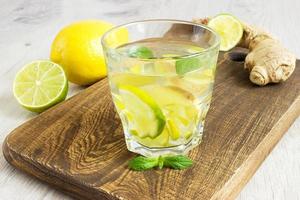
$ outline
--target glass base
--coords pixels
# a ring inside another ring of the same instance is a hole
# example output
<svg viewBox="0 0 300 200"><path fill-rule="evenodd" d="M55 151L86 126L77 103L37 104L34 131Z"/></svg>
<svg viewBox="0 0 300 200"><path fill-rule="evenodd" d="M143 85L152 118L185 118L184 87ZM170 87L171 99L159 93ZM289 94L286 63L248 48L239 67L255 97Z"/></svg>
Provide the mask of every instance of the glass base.
<svg viewBox="0 0 300 200"><path fill-rule="evenodd" d="M129 133L125 133L126 143L128 150L135 153L142 155L146 157L154 157L172 155L185 155L192 149L201 143L202 139L203 127L202 124L200 128L199 126L198 129L193 135L192 138L188 143L174 146L166 147L148 147L142 144L141 144L132 137Z"/></svg>

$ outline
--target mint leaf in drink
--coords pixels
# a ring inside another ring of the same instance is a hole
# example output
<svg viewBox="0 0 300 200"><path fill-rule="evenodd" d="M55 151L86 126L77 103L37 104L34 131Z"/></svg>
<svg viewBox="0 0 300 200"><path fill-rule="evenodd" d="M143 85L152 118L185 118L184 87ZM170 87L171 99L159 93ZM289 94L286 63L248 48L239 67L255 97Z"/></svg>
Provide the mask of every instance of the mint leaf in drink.
<svg viewBox="0 0 300 200"><path fill-rule="evenodd" d="M161 170L164 166L165 167L171 168L179 170L185 169L193 165L193 161L186 156L180 155L176 155L178 156L171 156L161 157L163 156L157 157L148 157L138 156L129 161L129 168L136 171L142 171L151 169L155 167L157 167Z"/></svg>
<svg viewBox="0 0 300 200"><path fill-rule="evenodd" d="M130 57L132 57L144 59L152 58L153 56L153 52L148 48L144 46L134 46L129 49L129 53L128 53Z"/></svg>
<svg viewBox="0 0 300 200"><path fill-rule="evenodd" d="M200 66L200 61L198 57L192 57L188 58L183 58L176 61L175 68L176 68L176 72L178 75L182 75L186 73L194 70L199 68Z"/></svg>
<svg viewBox="0 0 300 200"><path fill-rule="evenodd" d="M152 169L152 168L157 166L158 164L158 158L150 157L136 156L138 157L136 157L129 161L129 168L136 171L142 171Z"/></svg>
<svg viewBox="0 0 300 200"><path fill-rule="evenodd" d="M193 161L186 156L180 155L176 156L169 156L164 158L164 166L167 167L180 170L183 169L187 168L191 166L192 166L193 162Z"/></svg>

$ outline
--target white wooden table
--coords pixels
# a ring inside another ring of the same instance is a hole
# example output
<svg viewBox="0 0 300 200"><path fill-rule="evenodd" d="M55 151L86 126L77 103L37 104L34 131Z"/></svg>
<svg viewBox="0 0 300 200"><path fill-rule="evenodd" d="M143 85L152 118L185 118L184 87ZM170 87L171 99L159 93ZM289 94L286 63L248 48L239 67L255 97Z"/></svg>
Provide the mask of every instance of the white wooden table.
<svg viewBox="0 0 300 200"><path fill-rule="evenodd" d="M300 1L294 0L276 1L248 0L226 0L220 1L212 0L104 0L0 0L0 146L8 133L23 122L35 116L35 115L19 107L12 94L12 85L15 74L22 66L29 61L48 57L51 43L57 32L65 25L76 20L93 18L105 20L118 24L137 20L153 18L168 18L190 20L196 17L211 16L221 12L231 13L248 22L262 26L279 38L279 39L300 58ZM243 190L237 199L242 200L293 200L300 199L300 118L296 121ZM0 154L0 200L13 200L17 199L28 200L41 200L72 199L62 193L39 181L24 174L10 166L5 160L2 154ZM70 96L81 90L72 84Z"/></svg>

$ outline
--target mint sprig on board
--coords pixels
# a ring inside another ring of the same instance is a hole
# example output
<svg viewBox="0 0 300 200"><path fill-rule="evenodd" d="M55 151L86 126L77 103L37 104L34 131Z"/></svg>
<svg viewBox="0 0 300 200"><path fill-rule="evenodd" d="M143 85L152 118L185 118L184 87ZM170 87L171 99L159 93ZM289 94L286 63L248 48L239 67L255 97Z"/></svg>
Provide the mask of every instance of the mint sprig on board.
<svg viewBox="0 0 300 200"><path fill-rule="evenodd" d="M160 169L164 167L180 170L188 168L188 167L192 166L193 162L191 159L186 156L180 155L176 155L178 156L167 156L161 157L163 156L155 157L150 157L138 156L129 161L129 168L136 171L143 171L151 169L157 167Z"/></svg>

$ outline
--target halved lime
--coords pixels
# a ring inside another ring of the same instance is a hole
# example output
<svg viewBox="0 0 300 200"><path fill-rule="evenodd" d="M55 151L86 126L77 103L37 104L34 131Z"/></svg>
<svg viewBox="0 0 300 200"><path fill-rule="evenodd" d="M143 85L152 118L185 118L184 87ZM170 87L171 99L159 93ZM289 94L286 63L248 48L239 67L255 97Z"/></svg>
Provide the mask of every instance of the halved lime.
<svg viewBox="0 0 300 200"><path fill-rule="evenodd" d="M165 121L166 123L165 117L162 111L158 105L153 98L144 91L136 87L129 85L123 85L119 86L119 90L121 98L126 110L132 117L130 124L134 127L129 127L134 130L135 135L141 138L149 137L151 138L155 138L161 134L165 126Z"/></svg>
<svg viewBox="0 0 300 200"><path fill-rule="evenodd" d="M208 25L208 26L214 30L220 35L221 39L220 50L223 51L227 51L231 49L236 46L241 39L243 35L243 27L239 20L235 17L229 14L221 14L216 16L209 20Z"/></svg>
<svg viewBox="0 0 300 200"><path fill-rule="evenodd" d="M57 64L47 60L37 60L39 61L34 61L24 66L17 74L14 81L13 90L14 95L18 102L25 108L33 112L41 112L58 103L64 100L66 97L68 89L68 82L65 74L62 68Z"/></svg>

